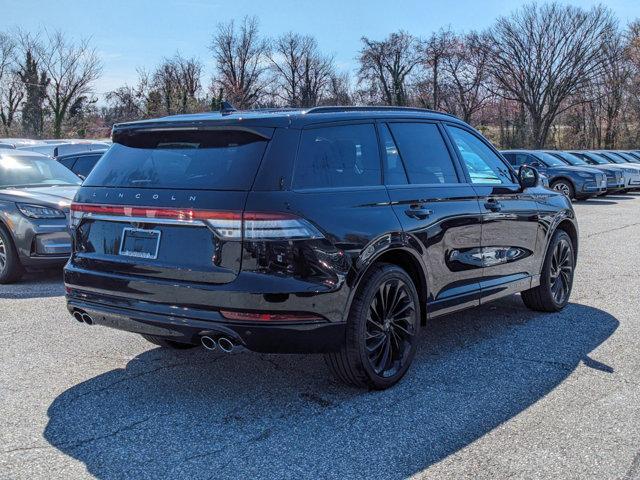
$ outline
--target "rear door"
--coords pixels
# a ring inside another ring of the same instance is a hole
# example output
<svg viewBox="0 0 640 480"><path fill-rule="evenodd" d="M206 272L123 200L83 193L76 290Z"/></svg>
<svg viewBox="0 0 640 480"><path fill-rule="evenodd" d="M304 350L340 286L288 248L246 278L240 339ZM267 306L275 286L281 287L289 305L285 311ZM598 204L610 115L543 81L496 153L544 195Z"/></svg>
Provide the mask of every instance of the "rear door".
<svg viewBox="0 0 640 480"><path fill-rule="evenodd" d="M242 215L247 196L273 130L264 128L261 132L231 129L219 130L169 130L135 131L122 135L87 177L72 207L75 247L72 261L76 267L125 275L151 277L179 282L224 283L232 281L241 269Z"/></svg>
<svg viewBox="0 0 640 480"><path fill-rule="evenodd" d="M427 300L429 317L466 307L478 305L480 285L482 275L480 251L481 241L481 216L476 193L470 184L465 181L462 170L453 156L438 124L434 122L403 122L379 123L379 130L385 162L385 182L394 210L406 233L410 235L422 254L424 263L427 267L427 282L429 293Z"/></svg>
<svg viewBox="0 0 640 480"><path fill-rule="evenodd" d="M539 229L539 217L535 196L522 191L513 173L494 149L482 138L470 129L457 125L449 124L446 128L467 171L467 175L479 197L480 208L482 212L482 239L483 261L482 298L486 301L528 288L531 284L531 276L539 273L539 259L534 256Z"/></svg>

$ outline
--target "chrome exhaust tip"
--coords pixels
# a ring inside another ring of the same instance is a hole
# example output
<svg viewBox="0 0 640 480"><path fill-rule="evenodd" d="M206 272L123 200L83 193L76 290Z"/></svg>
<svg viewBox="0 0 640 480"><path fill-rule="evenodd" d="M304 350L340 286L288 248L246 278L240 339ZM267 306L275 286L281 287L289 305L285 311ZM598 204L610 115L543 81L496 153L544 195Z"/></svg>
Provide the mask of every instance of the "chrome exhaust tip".
<svg viewBox="0 0 640 480"><path fill-rule="evenodd" d="M215 350L217 347L216 341L212 338L208 336L202 336L201 339L201 343L204 348L211 351Z"/></svg>
<svg viewBox="0 0 640 480"><path fill-rule="evenodd" d="M92 325L93 324L93 320L91 316L86 313L85 313L81 315L82 319L82 321L88 325Z"/></svg>
<svg viewBox="0 0 640 480"><path fill-rule="evenodd" d="M82 317L82 314L78 311L77 311L73 313L73 316L78 322L83 323L84 323L84 321Z"/></svg>
<svg viewBox="0 0 640 480"><path fill-rule="evenodd" d="M235 346L235 345L232 340L226 337L222 337L218 339L218 345L222 351L226 353L230 353L234 350Z"/></svg>

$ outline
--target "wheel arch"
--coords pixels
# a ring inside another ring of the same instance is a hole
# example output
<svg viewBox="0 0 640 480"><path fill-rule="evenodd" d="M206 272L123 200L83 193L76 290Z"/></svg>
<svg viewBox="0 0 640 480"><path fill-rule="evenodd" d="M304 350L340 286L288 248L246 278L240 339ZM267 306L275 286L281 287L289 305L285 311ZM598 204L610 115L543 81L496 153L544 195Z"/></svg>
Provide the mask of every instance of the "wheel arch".
<svg viewBox="0 0 640 480"><path fill-rule="evenodd" d="M367 266L359 274L357 280L353 288L347 311L350 311L351 306L355 293L359 288L362 280L372 266L382 263L395 265L405 270L412 279L417 290L420 302L421 320L423 326L426 322L426 300L428 295L427 282L427 277L424 265L420 259L418 253L406 248L390 248L380 252L368 262Z"/></svg>
<svg viewBox="0 0 640 480"><path fill-rule="evenodd" d="M559 181L564 181L569 183L573 189L574 191L574 195L576 194L577 190L575 181L569 177L564 175L558 175L549 181L551 188L553 184Z"/></svg>
<svg viewBox="0 0 640 480"><path fill-rule="evenodd" d="M578 236L578 231L575 224L567 218L560 221L554 230L554 234L559 230L565 231L569 236L571 238L574 249L574 261L577 262L578 250L578 246L579 241ZM548 244L547 247L548 250Z"/></svg>

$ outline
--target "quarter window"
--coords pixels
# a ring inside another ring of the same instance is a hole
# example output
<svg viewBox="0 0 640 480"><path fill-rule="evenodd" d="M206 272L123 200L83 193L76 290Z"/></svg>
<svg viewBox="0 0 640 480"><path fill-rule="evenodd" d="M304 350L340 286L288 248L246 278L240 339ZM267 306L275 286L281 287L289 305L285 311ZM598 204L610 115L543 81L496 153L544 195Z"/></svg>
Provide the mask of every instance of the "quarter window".
<svg viewBox="0 0 640 480"><path fill-rule="evenodd" d="M510 170L502 160L481 140L475 135L463 129L452 126L447 127L460 154L469 172L472 183L496 184L509 183L514 183Z"/></svg>
<svg viewBox="0 0 640 480"><path fill-rule="evenodd" d="M303 131L300 147L295 167L294 184L296 188L323 188L372 186L381 184L381 173L377 139L374 124L358 124L330 127L316 128Z"/></svg>
<svg viewBox="0 0 640 480"><path fill-rule="evenodd" d="M435 184L458 183L458 179L452 159L436 124L426 123L390 123L389 127L397 144L410 184Z"/></svg>

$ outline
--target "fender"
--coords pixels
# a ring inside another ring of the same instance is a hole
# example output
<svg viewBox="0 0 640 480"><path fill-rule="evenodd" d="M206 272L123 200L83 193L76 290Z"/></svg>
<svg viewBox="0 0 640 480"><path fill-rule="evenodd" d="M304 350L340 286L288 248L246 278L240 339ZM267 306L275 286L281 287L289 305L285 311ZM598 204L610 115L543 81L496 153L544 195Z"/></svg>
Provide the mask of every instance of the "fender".
<svg viewBox="0 0 640 480"><path fill-rule="evenodd" d="M383 255L395 252L402 252L411 255L412 259L419 265L422 285L415 285L419 291L421 287L426 290L427 286L426 277L426 267L423 260L419 245L411 241L411 236L401 231L397 231L384 234L374 239L362 250L360 254L355 260L354 264L348 273L346 283L349 288L349 292L343 319L345 321L350 310L354 296L358 289L362 280L369 268L379 260ZM423 303L426 305L426 296Z"/></svg>

